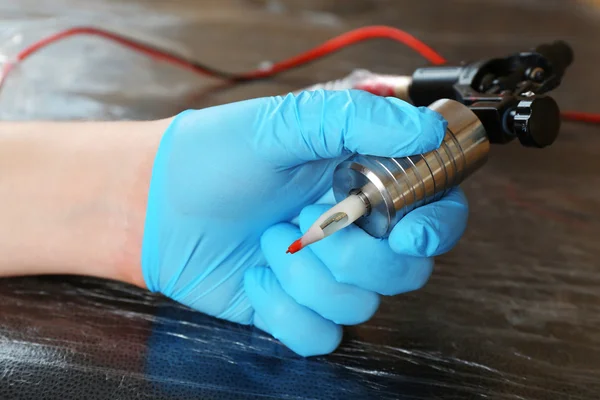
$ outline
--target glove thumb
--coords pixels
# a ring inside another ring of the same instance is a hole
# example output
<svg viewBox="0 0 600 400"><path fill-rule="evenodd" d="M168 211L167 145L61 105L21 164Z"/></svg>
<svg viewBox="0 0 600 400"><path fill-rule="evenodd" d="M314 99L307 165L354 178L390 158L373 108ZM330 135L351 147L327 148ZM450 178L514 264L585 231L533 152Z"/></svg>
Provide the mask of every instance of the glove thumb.
<svg viewBox="0 0 600 400"><path fill-rule="evenodd" d="M399 99L382 97L358 90L332 91L319 90L311 92L306 91L296 95L292 94L264 99L266 103L257 119L262 127L256 130L256 141L262 150L266 146L270 147L267 153L283 166L290 167L311 161L338 158L353 153L376 156L395 157L403 157L428 152L439 147L445 134L447 123L440 114L426 107L416 107Z"/></svg>

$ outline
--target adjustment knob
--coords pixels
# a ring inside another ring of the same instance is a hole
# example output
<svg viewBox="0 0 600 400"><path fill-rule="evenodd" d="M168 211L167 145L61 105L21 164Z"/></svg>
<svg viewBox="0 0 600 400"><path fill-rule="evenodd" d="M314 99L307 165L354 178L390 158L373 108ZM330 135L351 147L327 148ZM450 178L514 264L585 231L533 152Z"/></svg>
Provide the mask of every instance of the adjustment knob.
<svg viewBox="0 0 600 400"><path fill-rule="evenodd" d="M513 113L513 131L520 141L522 145L529 147L535 147L542 148L552 144L558 136L561 121L560 116L560 110L557 104L551 97L540 96L527 100L520 101Z"/></svg>

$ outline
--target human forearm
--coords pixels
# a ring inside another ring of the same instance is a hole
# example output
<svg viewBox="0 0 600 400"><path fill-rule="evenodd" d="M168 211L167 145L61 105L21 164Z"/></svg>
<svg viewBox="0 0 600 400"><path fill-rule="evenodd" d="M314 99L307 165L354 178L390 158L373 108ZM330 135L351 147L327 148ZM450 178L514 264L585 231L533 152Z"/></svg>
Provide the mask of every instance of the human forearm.
<svg viewBox="0 0 600 400"><path fill-rule="evenodd" d="M122 280L141 285L139 270L139 258L145 213L146 197L155 151L169 120L149 122L54 122L0 123L0 241L0 276L43 274L69 274L90 275Z"/></svg>

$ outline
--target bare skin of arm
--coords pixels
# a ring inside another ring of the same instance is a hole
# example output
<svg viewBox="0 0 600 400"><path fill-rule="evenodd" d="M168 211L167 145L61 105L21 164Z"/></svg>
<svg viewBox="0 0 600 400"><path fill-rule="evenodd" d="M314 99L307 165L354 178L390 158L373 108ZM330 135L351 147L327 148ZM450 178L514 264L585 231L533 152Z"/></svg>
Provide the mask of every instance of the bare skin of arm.
<svg viewBox="0 0 600 400"><path fill-rule="evenodd" d="M163 133L171 119L143 122L0 122L0 276L13 276L55 274L85 275L122 281L145 288L141 272L140 257L148 190L154 157Z"/></svg>

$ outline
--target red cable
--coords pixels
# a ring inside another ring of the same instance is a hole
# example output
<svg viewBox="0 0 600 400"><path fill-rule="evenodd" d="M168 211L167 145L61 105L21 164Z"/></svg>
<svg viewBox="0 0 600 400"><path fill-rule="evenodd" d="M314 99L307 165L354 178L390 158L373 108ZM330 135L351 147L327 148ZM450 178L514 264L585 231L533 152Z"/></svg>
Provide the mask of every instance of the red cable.
<svg viewBox="0 0 600 400"><path fill-rule="evenodd" d="M589 113L574 111L566 111L561 113L564 120L571 121L582 122L594 124L600 124L600 114L594 113Z"/></svg>
<svg viewBox="0 0 600 400"><path fill-rule="evenodd" d="M102 37L149 56L155 59L167 62L193 71L205 75L235 81L247 81L267 78L288 70L304 65L356 43L366 40L378 38L388 38L402 43L416 51L433 64L444 64L446 60L428 46L411 35L399 29L383 26L371 26L350 31L332 39L304 53L274 64L266 69L258 69L239 74L234 74L218 71L185 58L126 37L115 33L92 27L77 27L68 29L50 36L34 43L17 54L16 61L7 63L0 79L0 88L16 63L24 61L35 53L53 43L72 36L81 35L89 35Z"/></svg>
<svg viewBox="0 0 600 400"><path fill-rule="evenodd" d="M92 27L77 27L65 30L34 43L17 54L15 62L7 62L0 77L0 89L16 64L23 61L42 49L56 42L69 37L84 34L101 37L110 40L155 59L166 62L205 75L235 82L248 81L267 78L278 74L307 64L334 53L351 45L367 40L378 38L384 38L393 40L403 44L414 50L434 65L441 65L446 63L445 59L438 53L424 43L406 32L399 29L386 26L368 26L347 32L332 39L301 54L276 63L265 69L259 69L239 74L234 74L220 71L187 59L185 57L168 52L115 33ZM600 114L569 111L562 113L562 117L566 120L600 124Z"/></svg>
<svg viewBox="0 0 600 400"><path fill-rule="evenodd" d="M192 62L187 60L181 56L173 55L167 52L122 36L118 34L91 27L74 27L49 36L27 47L16 55L14 62L7 62L0 77L0 89L8 76L16 64L25 60L40 50L54 43L72 36L88 34L86 35L98 36L113 41L138 52L145 54L154 59L165 61L183 68L190 69L195 72L203 73L212 77L213 71L206 71L200 66L196 65Z"/></svg>
<svg viewBox="0 0 600 400"><path fill-rule="evenodd" d="M31 45L20 52L16 57L17 61L22 61L49 45L71 36L80 35L84 34L102 37L111 40L131 49L132 49L156 59L166 61L177 65L181 67L194 69L190 62L180 57L174 56L162 51L117 34L91 27L75 27L49 36Z"/></svg>
<svg viewBox="0 0 600 400"><path fill-rule="evenodd" d="M417 39L413 36L399 29L385 26L369 26L350 31L327 41L324 43L310 50L275 64L266 70L257 70L241 75L251 79L269 77L282 72L311 62L331 54L351 45L370 39L381 38L385 38L393 40L403 44L414 50L431 63L435 65L445 64L446 60L438 53L424 43Z"/></svg>

